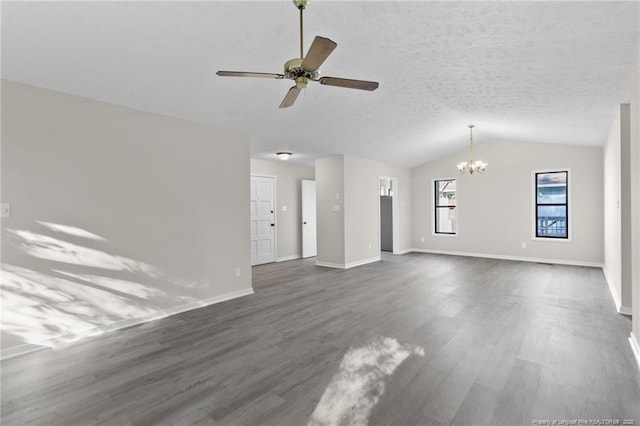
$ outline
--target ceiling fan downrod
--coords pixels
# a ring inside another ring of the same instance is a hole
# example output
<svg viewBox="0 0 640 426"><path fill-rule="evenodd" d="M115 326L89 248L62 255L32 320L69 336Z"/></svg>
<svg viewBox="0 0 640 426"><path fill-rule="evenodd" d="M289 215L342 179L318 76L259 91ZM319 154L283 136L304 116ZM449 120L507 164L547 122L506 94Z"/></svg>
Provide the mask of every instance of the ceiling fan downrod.
<svg viewBox="0 0 640 426"><path fill-rule="evenodd" d="M300 58L301 60L304 56L303 33L303 12L306 7L308 3L308 0L293 0L294 5L299 9L300 43Z"/></svg>

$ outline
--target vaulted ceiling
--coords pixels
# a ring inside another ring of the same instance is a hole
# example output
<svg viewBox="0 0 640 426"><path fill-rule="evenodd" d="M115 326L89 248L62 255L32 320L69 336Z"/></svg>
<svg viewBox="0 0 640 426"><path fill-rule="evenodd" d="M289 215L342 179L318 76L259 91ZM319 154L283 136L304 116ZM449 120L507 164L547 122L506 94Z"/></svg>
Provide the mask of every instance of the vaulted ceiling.
<svg viewBox="0 0 640 426"><path fill-rule="evenodd" d="M612 123L616 105L629 100L630 78L638 57L640 22L639 2L540 2L312 1L305 12L305 51L315 35L327 36L339 45L322 67L323 75L379 81L380 89L370 92L310 84L292 108L277 108L292 82L283 80L216 77L217 69L281 73L284 62L299 55L298 12L290 0L247 2L2 2L2 78L184 119L242 131L250 136L252 157L275 159L274 153L285 149L295 154L291 161L312 165L316 157L343 153L411 168L467 146L469 122L476 123L475 141L506 140L602 146Z"/></svg>

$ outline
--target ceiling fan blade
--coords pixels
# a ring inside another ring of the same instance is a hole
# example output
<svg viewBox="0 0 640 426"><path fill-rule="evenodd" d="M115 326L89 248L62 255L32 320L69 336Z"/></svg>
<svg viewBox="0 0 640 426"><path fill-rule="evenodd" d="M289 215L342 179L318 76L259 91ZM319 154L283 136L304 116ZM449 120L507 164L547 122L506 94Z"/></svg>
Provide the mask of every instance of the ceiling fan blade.
<svg viewBox="0 0 640 426"><path fill-rule="evenodd" d="M285 75L273 73L267 73L247 72L225 71L217 71L217 76L230 77L251 77L264 78L283 79Z"/></svg>
<svg viewBox="0 0 640 426"><path fill-rule="evenodd" d="M289 107L293 105L302 89L296 85L296 86L291 87L285 96L279 107L280 108L284 108Z"/></svg>
<svg viewBox="0 0 640 426"><path fill-rule="evenodd" d="M318 80L321 84L339 87L349 88L363 90L373 91L379 87L379 82L348 79L331 77L322 77Z"/></svg>
<svg viewBox="0 0 640 426"><path fill-rule="evenodd" d="M327 38L316 36L305 57L302 63L303 68L310 71L315 71L319 69L322 64L337 46L337 44L331 40Z"/></svg>

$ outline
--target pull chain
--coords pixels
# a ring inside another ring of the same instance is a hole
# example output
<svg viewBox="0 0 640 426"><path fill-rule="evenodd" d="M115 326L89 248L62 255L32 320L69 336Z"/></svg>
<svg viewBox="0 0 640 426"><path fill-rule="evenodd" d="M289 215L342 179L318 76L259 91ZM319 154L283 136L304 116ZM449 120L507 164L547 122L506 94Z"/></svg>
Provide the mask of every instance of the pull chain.
<svg viewBox="0 0 640 426"><path fill-rule="evenodd" d="M474 126L473 125L469 125L470 131L470 148L471 158L470 163L473 163L473 137L472 130Z"/></svg>

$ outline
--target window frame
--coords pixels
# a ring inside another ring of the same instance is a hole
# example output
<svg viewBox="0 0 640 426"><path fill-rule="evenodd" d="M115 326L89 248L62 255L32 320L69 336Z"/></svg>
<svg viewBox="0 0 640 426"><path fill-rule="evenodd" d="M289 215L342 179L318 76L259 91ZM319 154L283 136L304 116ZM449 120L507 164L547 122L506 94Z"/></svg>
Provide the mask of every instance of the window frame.
<svg viewBox="0 0 640 426"><path fill-rule="evenodd" d="M449 177L443 178L432 179L432 183L431 187L432 191L432 221L431 232L432 236L453 237L457 237L459 230L459 226L457 209L458 205L457 190L457 178L453 177ZM443 181L452 181L456 182L456 202L455 206L437 206L437 199L439 192L437 188L438 183ZM437 220L437 208L446 208L451 209L449 208L453 207L455 212L455 232L437 232L436 228Z"/></svg>
<svg viewBox="0 0 640 426"><path fill-rule="evenodd" d="M554 242L572 242L573 235L572 230L573 221L572 210L573 206L572 197L573 192L572 187L573 178L571 168L558 167L551 169L532 170L531 175L531 182L532 186L531 193L532 206L531 227L531 239L535 241ZM546 206L544 205L555 206L566 206L567 218L567 237L542 236L538 236L537 232L538 212L538 206ZM558 204L538 203L538 196L537 175L546 173L566 173L567 179L567 189L566 202L563 204Z"/></svg>

